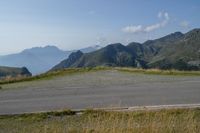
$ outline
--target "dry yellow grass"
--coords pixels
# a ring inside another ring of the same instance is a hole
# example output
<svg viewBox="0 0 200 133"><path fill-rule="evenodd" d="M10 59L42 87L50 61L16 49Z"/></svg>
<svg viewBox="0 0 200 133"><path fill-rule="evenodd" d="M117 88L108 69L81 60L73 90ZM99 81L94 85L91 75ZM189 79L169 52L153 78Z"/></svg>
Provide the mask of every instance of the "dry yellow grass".
<svg viewBox="0 0 200 133"><path fill-rule="evenodd" d="M171 133L175 132L182 133L200 133L200 109L169 109L171 110L149 111L145 111L123 112L113 112L99 111L87 110L84 114L80 115L57 115L53 114L49 115L43 114L39 114L20 116L0 116L0 132L5 133L94 133L134 133L132 132L141 133Z"/></svg>
<svg viewBox="0 0 200 133"><path fill-rule="evenodd" d="M200 71L181 71L173 69L167 70L155 69L157 68L151 69L142 69L138 68L124 67L118 67L114 69L117 69L115 70L130 72L140 73L147 74L153 74L168 75L173 75L188 76L200 76Z"/></svg>

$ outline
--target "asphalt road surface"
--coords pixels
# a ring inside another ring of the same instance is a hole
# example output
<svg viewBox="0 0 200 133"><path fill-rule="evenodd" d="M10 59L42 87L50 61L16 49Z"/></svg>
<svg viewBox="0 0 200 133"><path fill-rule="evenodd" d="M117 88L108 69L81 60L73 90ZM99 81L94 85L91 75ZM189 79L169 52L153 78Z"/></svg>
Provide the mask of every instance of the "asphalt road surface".
<svg viewBox="0 0 200 133"><path fill-rule="evenodd" d="M143 106L151 105L182 104L193 104L200 103L200 76L177 76L155 75L136 74L136 73L121 72L114 70L109 70L105 71L91 72L86 73L70 75L68 76L56 77L52 79L11 84L2 86L3 88L0 92L0 114L12 114L33 112L48 111L64 109L77 109L111 107Z"/></svg>

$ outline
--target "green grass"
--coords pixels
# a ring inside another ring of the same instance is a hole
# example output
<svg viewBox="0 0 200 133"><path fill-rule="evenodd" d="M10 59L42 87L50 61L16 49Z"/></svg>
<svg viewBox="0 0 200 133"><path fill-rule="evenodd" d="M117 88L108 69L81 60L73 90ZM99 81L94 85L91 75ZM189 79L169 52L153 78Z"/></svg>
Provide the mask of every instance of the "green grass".
<svg viewBox="0 0 200 133"><path fill-rule="evenodd" d="M60 70L49 72L42 74L30 77L13 78L5 80L0 80L0 85L13 83L20 82L28 81L41 80L47 80L57 76L63 76L75 74L79 73L92 72L104 70L115 70L127 72L138 73L147 74L164 75L172 75L189 76L200 76L200 71L187 71L169 70L151 69L142 69L126 67L90 67L92 68L86 67L88 68L71 68Z"/></svg>
<svg viewBox="0 0 200 133"><path fill-rule="evenodd" d="M200 132L200 109L169 109L153 111L145 111L121 112L113 111L89 110L85 111L82 115L74 115L73 111L55 112L32 114L17 115L7 116L0 116L0 132L5 133L50 133L60 133L64 132L71 133L89 133L93 132L102 133L123 133L121 132L127 133L138 132L149 133L153 132L164 133L176 132L185 133L196 133Z"/></svg>

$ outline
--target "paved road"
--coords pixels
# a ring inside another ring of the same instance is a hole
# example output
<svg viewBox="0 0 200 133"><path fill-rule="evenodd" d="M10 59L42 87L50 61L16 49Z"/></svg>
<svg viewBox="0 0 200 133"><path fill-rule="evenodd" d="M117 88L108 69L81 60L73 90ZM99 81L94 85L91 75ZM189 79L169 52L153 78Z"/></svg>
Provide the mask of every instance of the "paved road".
<svg viewBox="0 0 200 133"><path fill-rule="evenodd" d="M150 75L138 74L114 71L101 71L97 72L92 72L61 77L57 77L53 79L49 80L26 82L22 83L18 83L2 86L3 88L0 92L0 114L12 114L28 112L48 111L53 110L65 109L67 108L74 109L106 107L118 107L137 106L170 104L191 104L200 103L200 77L178 76L172 76Z"/></svg>

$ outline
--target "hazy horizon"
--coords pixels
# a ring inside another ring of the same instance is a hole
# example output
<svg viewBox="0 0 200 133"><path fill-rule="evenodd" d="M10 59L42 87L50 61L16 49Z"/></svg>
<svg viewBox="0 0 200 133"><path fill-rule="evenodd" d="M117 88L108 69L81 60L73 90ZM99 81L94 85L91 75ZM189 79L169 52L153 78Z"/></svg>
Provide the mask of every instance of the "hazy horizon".
<svg viewBox="0 0 200 133"><path fill-rule="evenodd" d="M44 48L50 46L54 46L61 50L66 51L71 51L78 50L90 47L97 46L97 45L102 47L106 46L110 44L116 43L120 43L122 42L110 42L110 43L102 45L101 44L87 45L80 47L76 49L68 49L59 47L59 45L53 44L43 44L35 45L31 47L26 47L21 49L17 51L7 53L1 54L0 55L0 56L4 56L14 54L16 54L28 49L35 48ZM123 43L121 44L126 45L130 44L128 43L135 42L137 41L131 41L131 42ZM188 31L184 32L181 33L186 33L190 31L191 30L193 29L189 29ZM147 40L149 39L145 40L143 42L139 42L138 40L138 43L144 43L145 41L149 41ZM161 37L155 38L152 39L157 39L163 37L162 35ZM181 32L179 31L174 31L177 32ZM173 31L172 33L174 33ZM170 32L169 34L171 34Z"/></svg>
<svg viewBox="0 0 200 133"><path fill-rule="evenodd" d="M196 0L184 2L174 1L166 1L162 2L157 0L149 1L126 0L122 1L110 0L112 1L96 0L75 1L73 0L32 0L28 1L24 0L7 0L5 1L0 1L0 43L1 55L16 53L28 48L50 45L54 45L63 50L73 50L95 45L104 45L118 42L125 45L130 42L143 42L150 39L155 39L177 31L183 32L184 33L194 28L200 28L200 16L196 15L200 10L200 1Z"/></svg>

